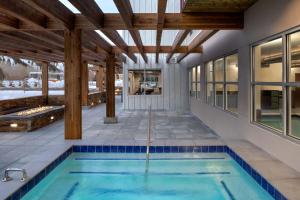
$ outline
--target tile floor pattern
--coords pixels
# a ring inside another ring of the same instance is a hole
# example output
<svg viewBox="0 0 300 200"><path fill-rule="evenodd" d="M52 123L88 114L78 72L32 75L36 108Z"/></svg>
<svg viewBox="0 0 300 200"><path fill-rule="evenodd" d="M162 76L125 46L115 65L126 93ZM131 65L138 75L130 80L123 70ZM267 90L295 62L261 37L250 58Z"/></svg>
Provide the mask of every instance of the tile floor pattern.
<svg viewBox="0 0 300 200"><path fill-rule="evenodd" d="M116 110L118 114L119 123L112 125L103 124L103 118L105 114L105 104L89 109L83 111L83 140L64 141L64 124L62 120L43 128L33 132L23 133L0 133L0 172L2 177L4 168L11 167L25 168L30 178L35 175L52 161L74 144L107 145L146 145L148 119L147 111L122 111L120 102L118 98ZM182 146L187 145L191 146L196 145L220 145L225 143L237 152L241 156L255 168L290 199L296 200L300 198L300 174L282 163L249 142L243 141L222 141L219 137L197 118L188 113L162 112L153 112L153 145L171 145ZM6 183L0 182L0 200L4 199L22 185L18 178L17 174L13 174L14 180Z"/></svg>

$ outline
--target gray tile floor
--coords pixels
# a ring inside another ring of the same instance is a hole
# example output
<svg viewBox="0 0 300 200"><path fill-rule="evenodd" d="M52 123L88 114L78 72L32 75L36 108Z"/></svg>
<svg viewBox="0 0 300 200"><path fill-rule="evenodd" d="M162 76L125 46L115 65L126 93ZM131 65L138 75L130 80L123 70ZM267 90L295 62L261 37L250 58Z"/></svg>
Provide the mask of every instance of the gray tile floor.
<svg viewBox="0 0 300 200"><path fill-rule="evenodd" d="M143 111L137 112L122 111L120 102L117 100L117 112L119 119L119 123L111 125L103 124L103 118L105 114L105 104L83 111L83 140L64 141L64 125L63 120L33 132L24 133L0 133L0 172L2 176L4 168L13 167L26 168L29 178L34 176L56 158L74 144L80 144L135 145L145 145L147 132L148 120L147 112ZM189 113L161 112L153 112L153 139L152 143L155 145L210 145L225 144L231 147L242 157L246 160L290 199L296 200L300 199L300 174L249 142L237 140L222 141L219 137L197 118ZM6 183L0 182L0 200L6 197L24 184L19 181L17 176L13 173L14 180Z"/></svg>

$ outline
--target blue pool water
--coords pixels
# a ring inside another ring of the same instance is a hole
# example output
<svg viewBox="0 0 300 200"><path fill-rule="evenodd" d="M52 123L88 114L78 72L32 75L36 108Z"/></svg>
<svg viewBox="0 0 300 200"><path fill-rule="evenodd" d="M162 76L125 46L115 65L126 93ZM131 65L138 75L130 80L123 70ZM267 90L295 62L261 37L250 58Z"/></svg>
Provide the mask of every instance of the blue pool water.
<svg viewBox="0 0 300 200"><path fill-rule="evenodd" d="M21 199L28 200L91 200L95 199L104 200L197 200L263 200L274 199L265 191L233 160L226 153L184 153L152 154L147 175L145 172L146 163L143 154L93 153L73 153L64 161L26 195Z"/></svg>

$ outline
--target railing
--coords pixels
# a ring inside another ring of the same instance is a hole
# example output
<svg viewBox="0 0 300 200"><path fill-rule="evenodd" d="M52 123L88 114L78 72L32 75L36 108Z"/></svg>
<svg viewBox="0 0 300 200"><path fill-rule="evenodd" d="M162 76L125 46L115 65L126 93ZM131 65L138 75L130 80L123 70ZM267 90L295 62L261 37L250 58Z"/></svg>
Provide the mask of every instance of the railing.
<svg viewBox="0 0 300 200"><path fill-rule="evenodd" d="M148 119L148 130L147 139L146 154L146 168L145 172L148 173L149 165L150 152L151 138L152 127L151 126L152 121L151 118L152 110L151 105L149 105L148 116L149 116Z"/></svg>
<svg viewBox="0 0 300 200"><path fill-rule="evenodd" d="M7 182L13 180L13 178L9 176L9 172L21 172L22 174L22 178L20 179L22 182L26 181L27 177L27 174L25 169L13 168L7 168L4 173L4 178L3 176L2 182Z"/></svg>

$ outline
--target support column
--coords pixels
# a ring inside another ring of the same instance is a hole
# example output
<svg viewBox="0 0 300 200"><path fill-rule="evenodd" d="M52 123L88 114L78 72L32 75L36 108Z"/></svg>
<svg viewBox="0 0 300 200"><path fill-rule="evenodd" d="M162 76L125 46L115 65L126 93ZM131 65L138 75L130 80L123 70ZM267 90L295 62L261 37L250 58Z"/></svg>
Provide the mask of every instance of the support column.
<svg viewBox="0 0 300 200"><path fill-rule="evenodd" d="M110 124L113 123L117 123L117 118L115 115L115 57L114 55L110 55L107 57L106 66L106 116L104 120L104 123Z"/></svg>
<svg viewBox="0 0 300 200"><path fill-rule="evenodd" d="M89 88L88 83L89 79L88 64L85 60L82 64L81 71L82 80L81 81L82 97L82 106L88 106L88 98Z"/></svg>
<svg viewBox="0 0 300 200"><path fill-rule="evenodd" d="M48 63L44 62L43 62L41 66L42 70L42 94L44 97L45 95L48 100L49 85L48 87Z"/></svg>
<svg viewBox="0 0 300 200"><path fill-rule="evenodd" d="M81 98L81 64L82 66L81 57L81 30L75 30L65 30L64 35L64 42L65 72L65 113L64 117L65 123L65 139L82 139L82 121Z"/></svg>
<svg viewBox="0 0 300 200"><path fill-rule="evenodd" d="M103 67L99 66L99 68L96 73L96 84L99 89L99 92L103 92L104 90L103 84L104 76L104 71Z"/></svg>

